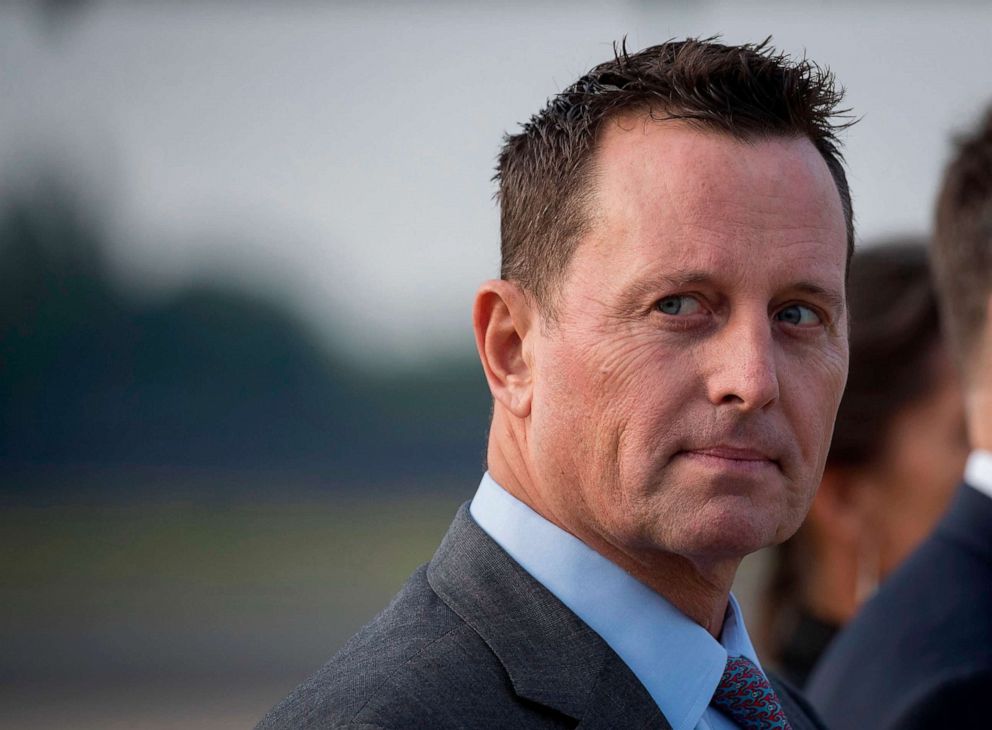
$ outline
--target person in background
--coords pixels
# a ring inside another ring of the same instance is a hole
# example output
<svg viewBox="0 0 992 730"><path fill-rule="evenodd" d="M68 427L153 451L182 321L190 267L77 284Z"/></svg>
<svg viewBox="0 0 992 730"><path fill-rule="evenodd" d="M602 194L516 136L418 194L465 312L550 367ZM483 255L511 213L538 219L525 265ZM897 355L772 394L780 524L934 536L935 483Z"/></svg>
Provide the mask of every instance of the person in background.
<svg viewBox="0 0 992 730"><path fill-rule="evenodd" d="M989 704L992 693L992 108L975 133L962 140L946 172L938 202L932 256L945 331L961 376L969 441L972 448L964 472L964 481L934 532L894 574L833 643L809 680L809 695L831 728L838 730L902 730L940 728L986 728L992 726Z"/></svg>
<svg viewBox="0 0 992 730"><path fill-rule="evenodd" d="M765 654L788 680L801 687L828 643L879 585L931 531L951 499L968 454L963 402L956 373L942 340L936 297L932 286L925 241L902 238L860 250L853 258L848 290L851 329L849 378L839 411L824 475L807 519L797 535L774 550L772 573L764 593L761 639Z"/></svg>

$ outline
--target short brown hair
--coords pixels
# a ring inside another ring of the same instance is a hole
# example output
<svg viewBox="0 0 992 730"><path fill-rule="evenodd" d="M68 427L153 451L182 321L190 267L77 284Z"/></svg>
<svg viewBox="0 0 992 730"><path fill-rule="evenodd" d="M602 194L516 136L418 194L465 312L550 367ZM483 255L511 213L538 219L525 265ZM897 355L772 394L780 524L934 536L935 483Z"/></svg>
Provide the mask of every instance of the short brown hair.
<svg viewBox="0 0 992 730"><path fill-rule="evenodd" d="M958 139L956 154L946 169L942 188L937 201L935 234L932 253L945 330L956 358L967 375L969 358L985 325L987 303L992 290L992 107L989 107L975 133Z"/></svg>
<svg viewBox="0 0 992 730"><path fill-rule="evenodd" d="M823 156L837 186L847 225L848 260L853 250L854 231L851 199L835 132L852 124L838 107L844 91L835 85L832 73L805 59L796 62L771 48L767 42L728 47L708 38L666 42L629 55L624 44L615 49L614 59L597 66L554 98L515 135L506 135L495 175L501 209L501 277L518 282L552 313L550 296L563 275L578 241L588 228L592 164L597 140L605 121L627 112L642 111L659 118L678 119L742 139L782 136L807 137Z"/></svg>

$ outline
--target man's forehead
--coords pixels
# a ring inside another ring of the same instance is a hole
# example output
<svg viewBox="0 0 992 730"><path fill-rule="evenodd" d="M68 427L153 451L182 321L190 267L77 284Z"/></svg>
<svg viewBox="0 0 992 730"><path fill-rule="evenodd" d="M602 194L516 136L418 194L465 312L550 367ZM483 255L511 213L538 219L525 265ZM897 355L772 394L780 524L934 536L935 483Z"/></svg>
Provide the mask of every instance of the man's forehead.
<svg viewBox="0 0 992 730"><path fill-rule="evenodd" d="M595 169L597 181L605 181L614 175L620 184L647 186L677 182L687 187L700 186L713 192L733 174L746 174L756 179L814 177L822 181L840 197L825 161L811 141L803 136L768 135L740 138L720 130L704 127L689 121L667 118L654 118L641 114L619 116L606 124L597 144ZM679 173L675 178L670 173L675 171Z"/></svg>
<svg viewBox="0 0 992 730"><path fill-rule="evenodd" d="M836 232L842 236L846 255L846 221L838 190L824 159L807 138L775 137L741 141L726 134L699 129L680 121L621 118L602 138L588 200L591 228L606 226L647 227L663 221L667 227L684 226L707 229L719 224L755 230L768 226L783 230L795 226L807 229L817 238Z"/></svg>
<svg viewBox="0 0 992 730"><path fill-rule="evenodd" d="M604 139L594 200L590 201L591 225L576 251L586 285L613 290L638 286L656 291L666 279L684 287L696 283L739 288L742 283L759 284L767 291L803 288L822 291L830 299L843 298L847 251L846 222L832 176L810 142L792 138L743 142L718 133L698 130L682 122L629 121Z"/></svg>

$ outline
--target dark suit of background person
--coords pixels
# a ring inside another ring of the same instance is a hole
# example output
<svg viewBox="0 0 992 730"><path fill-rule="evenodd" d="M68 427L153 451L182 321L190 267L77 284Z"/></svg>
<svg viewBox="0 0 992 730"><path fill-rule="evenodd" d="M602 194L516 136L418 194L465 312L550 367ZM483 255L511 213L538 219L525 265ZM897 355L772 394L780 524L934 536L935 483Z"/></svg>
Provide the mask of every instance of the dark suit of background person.
<svg viewBox="0 0 992 730"><path fill-rule="evenodd" d="M802 521L820 477L847 371L846 271L853 240L850 198L834 135L832 111L839 99L831 77L805 61L794 63L766 48L688 40L617 55L573 84L506 142L499 161L502 278L481 285L472 314L477 347L494 401L485 474L469 510L462 509L431 564L414 575L389 607L263 720L260 727L442 728L635 727L712 730L819 727L789 690L769 685L729 588L743 555L789 537Z"/></svg>
<svg viewBox="0 0 992 730"><path fill-rule="evenodd" d="M977 133L963 142L947 171L938 204L933 257L947 334L962 366L969 436L974 449L966 465L965 478L946 516L923 546L898 570L837 640L811 678L809 695L833 729L975 728L992 726L992 672L992 226L992 110Z"/></svg>

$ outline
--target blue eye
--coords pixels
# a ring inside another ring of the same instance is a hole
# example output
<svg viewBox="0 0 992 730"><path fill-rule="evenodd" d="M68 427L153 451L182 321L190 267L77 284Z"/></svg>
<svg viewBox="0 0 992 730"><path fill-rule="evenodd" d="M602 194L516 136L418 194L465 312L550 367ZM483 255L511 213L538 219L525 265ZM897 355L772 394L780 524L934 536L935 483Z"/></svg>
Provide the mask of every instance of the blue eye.
<svg viewBox="0 0 992 730"><path fill-rule="evenodd" d="M694 314L701 311L702 307L699 301L692 296L684 295L676 295L663 298L656 305L657 309L664 314L671 316L684 316Z"/></svg>
<svg viewBox="0 0 992 730"><path fill-rule="evenodd" d="M811 308L803 305L793 304L782 309L775 315L777 320L796 326L808 326L820 324L822 321L819 315Z"/></svg>

